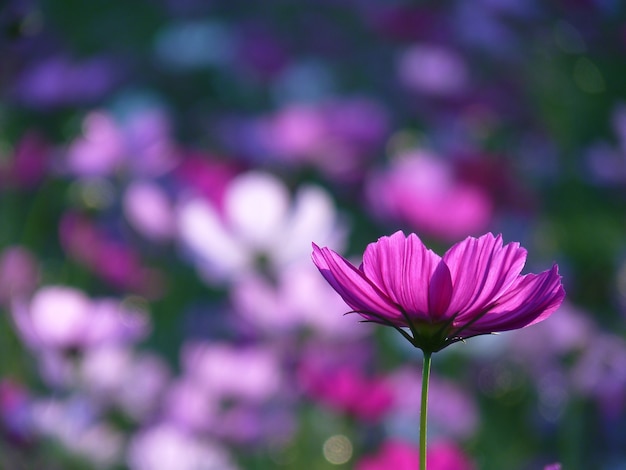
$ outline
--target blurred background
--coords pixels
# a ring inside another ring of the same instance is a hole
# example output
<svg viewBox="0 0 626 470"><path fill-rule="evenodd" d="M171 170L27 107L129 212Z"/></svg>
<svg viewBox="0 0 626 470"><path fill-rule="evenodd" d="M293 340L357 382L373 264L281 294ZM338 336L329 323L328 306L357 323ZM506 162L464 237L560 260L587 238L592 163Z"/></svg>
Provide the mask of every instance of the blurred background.
<svg viewBox="0 0 626 470"><path fill-rule="evenodd" d="M567 293L566 303L548 321L530 328L457 344L434 356L429 421L430 469L539 469L558 461L567 469L626 469L626 6L619 0L461 0L433 1L319 0L246 2L239 0L5 0L0 7L0 463L2 469L228 470L233 469L416 469L422 355L392 330L359 323L310 263L311 242L334 249L358 263L366 244L400 229L415 233L440 254L464 237L492 231L529 249L525 272L540 272L558 262Z"/></svg>

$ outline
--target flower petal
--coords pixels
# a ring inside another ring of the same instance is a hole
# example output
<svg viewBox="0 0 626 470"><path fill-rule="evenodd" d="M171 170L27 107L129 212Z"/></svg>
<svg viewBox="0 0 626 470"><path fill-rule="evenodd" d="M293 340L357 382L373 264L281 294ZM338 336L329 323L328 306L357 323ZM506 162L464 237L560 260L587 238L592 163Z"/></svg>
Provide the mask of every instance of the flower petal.
<svg viewBox="0 0 626 470"><path fill-rule="evenodd" d="M450 270L453 288L452 298L448 310L449 314L459 314L459 319L468 318L495 300L511 286L518 277L525 263L526 257L526 250L520 247L518 243L509 243L503 247L501 234L496 237L489 233L478 238L469 237L448 250L443 258Z"/></svg>
<svg viewBox="0 0 626 470"><path fill-rule="evenodd" d="M442 260L437 266L430 281L428 293L428 302L429 312L432 318L435 320L443 316L447 310L451 300L453 290L450 272L448 267Z"/></svg>
<svg viewBox="0 0 626 470"><path fill-rule="evenodd" d="M403 232L399 231L388 237L382 237L376 242L369 245L365 250L362 269L366 277L370 280L394 302L398 304L411 316L429 320L429 282L441 258L426 247L415 234L411 234L406 238Z"/></svg>
<svg viewBox="0 0 626 470"><path fill-rule="evenodd" d="M392 300L390 299L368 280L362 272L337 253L325 247L321 248L314 244L312 258L314 263L329 283L351 308L369 319L377 321L377 316L385 317L394 323L403 323L402 314ZM376 315L369 317L368 312Z"/></svg>
<svg viewBox="0 0 626 470"><path fill-rule="evenodd" d="M558 271L558 266L554 265L552 269L539 274L529 274L519 277L512 287L497 301L497 305L463 332L463 337L467 334L480 334L518 329L540 322L550 316L563 302L565 294Z"/></svg>

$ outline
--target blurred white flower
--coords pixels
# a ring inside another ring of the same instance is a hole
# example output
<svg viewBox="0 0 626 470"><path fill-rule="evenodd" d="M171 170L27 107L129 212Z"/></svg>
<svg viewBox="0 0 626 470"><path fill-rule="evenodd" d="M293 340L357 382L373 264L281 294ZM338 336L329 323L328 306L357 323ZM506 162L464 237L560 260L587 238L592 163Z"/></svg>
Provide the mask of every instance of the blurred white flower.
<svg viewBox="0 0 626 470"><path fill-rule="evenodd" d="M194 263L208 282L232 280L243 274L268 269L274 274L295 261L309 260L312 241L341 248L345 238L345 228L338 216L332 200L328 193L320 187L306 186L299 189L292 203L287 187L277 178L267 173L252 171L236 177L227 189L222 210L199 198L189 200L181 203L178 209L179 235L185 247L192 253Z"/></svg>
<svg viewBox="0 0 626 470"><path fill-rule="evenodd" d="M12 309L12 314L18 333L29 347L38 351L71 349L76 348L82 349L101 345L136 341L146 335L150 327L148 319L144 312L134 311L124 306L122 302L109 298L93 300L80 290L64 286L46 286L37 291L29 304L21 302L15 302Z"/></svg>
<svg viewBox="0 0 626 470"><path fill-rule="evenodd" d="M164 423L141 431L132 438L128 448L127 463L132 470L235 470L236 468L227 452L216 444L208 441L202 440L171 425Z"/></svg>

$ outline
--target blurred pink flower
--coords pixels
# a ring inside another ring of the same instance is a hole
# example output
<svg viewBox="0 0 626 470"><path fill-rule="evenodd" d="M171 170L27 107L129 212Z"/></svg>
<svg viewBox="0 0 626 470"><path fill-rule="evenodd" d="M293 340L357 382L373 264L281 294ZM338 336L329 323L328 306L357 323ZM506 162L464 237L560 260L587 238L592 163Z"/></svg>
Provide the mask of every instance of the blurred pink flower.
<svg viewBox="0 0 626 470"><path fill-rule="evenodd" d="M399 156L392 161L390 168L372 174L366 186L366 196L374 214L381 219L406 223L412 229L448 240L452 240L479 232L485 229L491 220L493 207L487 193L477 186L465 183L456 178L451 167L448 163L434 155L422 150L417 150Z"/></svg>
<svg viewBox="0 0 626 470"><path fill-rule="evenodd" d="M178 208L178 223L180 239L192 255L201 275L210 282L232 280L250 272L259 272L273 276L291 263L304 261L308 256L310 236L342 245L345 235L345 229L339 218L330 195L320 187L306 186L299 189L292 202L288 189L282 181L270 174L257 171L253 171L237 176L228 186L221 209L200 198L183 201Z"/></svg>
<svg viewBox="0 0 626 470"><path fill-rule="evenodd" d="M241 443L266 439L270 437L292 432L293 424L285 398L283 372L277 355L270 349L258 346L237 347L223 343L188 343L182 349L182 375L170 385L164 400L164 415L168 421L188 431Z"/></svg>
<svg viewBox="0 0 626 470"><path fill-rule="evenodd" d="M314 269L310 269L310 263L295 263L277 272L277 278L273 281L259 275L253 274L243 276L234 283L230 291L234 306L242 322L242 327L248 327L274 337L291 333L295 330L308 331L325 338L349 338L362 337L370 332L366 329L354 329L352 319L341 314L345 312L345 305L343 301Z"/></svg>
<svg viewBox="0 0 626 470"><path fill-rule="evenodd" d="M394 327L415 346L427 352L436 352L453 343L478 335L521 328L540 322L551 315L561 304L565 296L557 266L538 275L533 274L519 275L526 261L526 251L515 242L503 246L501 235L496 237L489 233L478 238L469 237L450 248L442 258L427 248L415 234L405 235L399 231L388 237L383 237L366 248L362 265L358 269L332 250L313 245L313 261L325 278L351 308L367 321ZM404 331L405 326L410 329L410 334Z"/></svg>
<svg viewBox="0 0 626 470"><path fill-rule="evenodd" d="M124 212L131 226L142 235L149 239L157 241L167 240L173 236L175 232L175 222L173 206L165 193L157 184L147 181L133 181L125 191L123 200Z"/></svg>
<svg viewBox="0 0 626 470"><path fill-rule="evenodd" d="M269 399L279 392L283 379L278 355L269 348L252 346L244 347L238 347L224 343L203 343L197 342L184 345L182 349L182 368L187 377L193 378L195 382L210 392L213 396L237 398L253 402L261 402Z"/></svg>
<svg viewBox="0 0 626 470"><path fill-rule="evenodd" d="M80 290L63 286L47 286L37 291L29 304L17 301L13 307L12 313L18 333L28 346L37 351L82 349L109 344L133 342L143 338L148 332L150 325L147 317L144 313L130 310L119 301L107 298L93 300L89 298Z"/></svg>
<svg viewBox="0 0 626 470"><path fill-rule="evenodd" d="M544 468L544 470L561 470L562 468L561 464L559 463L555 463L547 465Z"/></svg>
<svg viewBox="0 0 626 470"><path fill-rule="evenodd" d="M377 454L363 458L355 466L356 470L413 470L420 468L419 451L415 446L400 440L389 440L384 443ZM429 444L427 459L428 470L472 470L476 467L471 460L454 444L449 442L440 441Z"/></svg>
<svg viewBox="0 0 626 470"><path fill-rule="evenodd" d="M262 116L252 122L234 125L235 129L229 132L233 134L231 146L235 148L247 146L242 150L258 158L270 159L284 165L313 167L330 177L342 180L353 180L361 177L366 163L379 152L389 131L389 119L386 109L377 102L369 98L351 98L340 100L330 100L313 103L296 102L287 104L272 114ZM245 142L240 142L242 131L250 135ZM250 140L254 140L257 144L252 148L247 148Z"/></svg>

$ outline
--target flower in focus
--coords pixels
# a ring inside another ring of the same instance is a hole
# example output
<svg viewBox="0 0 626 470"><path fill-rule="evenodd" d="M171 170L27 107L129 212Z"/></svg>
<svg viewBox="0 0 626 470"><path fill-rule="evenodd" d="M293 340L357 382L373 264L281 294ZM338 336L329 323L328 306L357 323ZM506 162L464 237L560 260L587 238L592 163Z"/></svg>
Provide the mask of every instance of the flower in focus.
<svg viewBox="0 0 626 470"><path fill-rule="evenodd" d="M469 237L453 246L441 257L428 249L414 233L407 236L399 231L390 236L381 238L366 248L362 265L358 269L334 251L313 244L313 261L325 278L351 308L367 321L394 327L417 348L429 353L436 352L455 342L479 335L522 328L546 319L561 305L565 295L557 265L540 274L519 275L526 261L526 251L516 243L502 244L502 237L489 233L478 238Z"/></svg>

